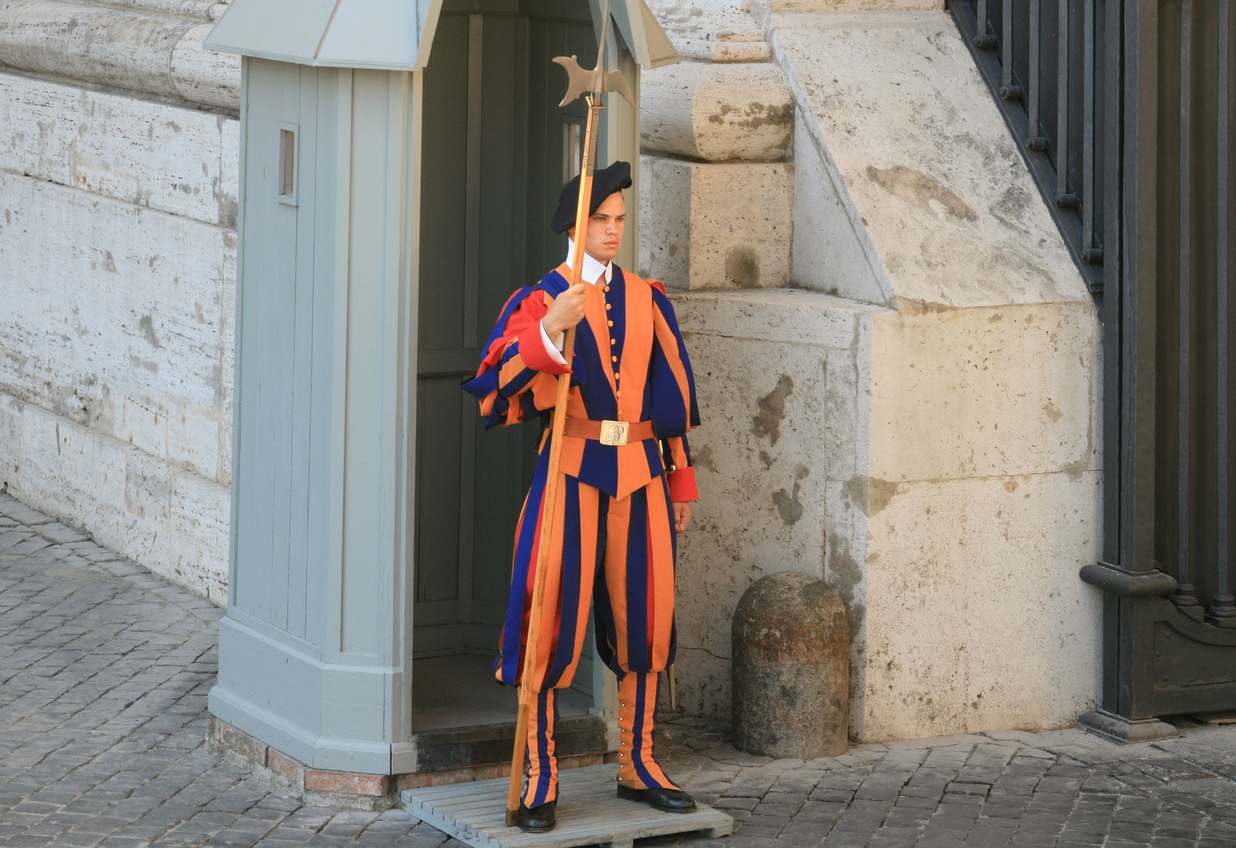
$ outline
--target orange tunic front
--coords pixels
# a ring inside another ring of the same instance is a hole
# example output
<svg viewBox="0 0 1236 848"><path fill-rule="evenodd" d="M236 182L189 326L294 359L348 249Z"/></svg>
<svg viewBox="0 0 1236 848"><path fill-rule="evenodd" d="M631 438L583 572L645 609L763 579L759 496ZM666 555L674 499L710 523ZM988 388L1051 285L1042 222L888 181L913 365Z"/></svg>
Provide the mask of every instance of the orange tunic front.
<svg viewBox="0 0 1236 848"><path fill-rule="evenodd" d="M659 281L642 279L615 264L611 283L589 287L584 320L577 325L567 415L594 419L651 420L661 451L656 440L635 441L617 447L578 437L564 437L561 471L620 498L667 471L663 456L669 456L669 482L675 502L697 499L686 434L699 420L693 373L672 306ZM535 285L516 290L504 304L475 376L462 386L477 397L486 427L513 425L553 408L558 375L568 370L545 351L539 324L553 298L566 289L570 270L563 262Z"/></svg>

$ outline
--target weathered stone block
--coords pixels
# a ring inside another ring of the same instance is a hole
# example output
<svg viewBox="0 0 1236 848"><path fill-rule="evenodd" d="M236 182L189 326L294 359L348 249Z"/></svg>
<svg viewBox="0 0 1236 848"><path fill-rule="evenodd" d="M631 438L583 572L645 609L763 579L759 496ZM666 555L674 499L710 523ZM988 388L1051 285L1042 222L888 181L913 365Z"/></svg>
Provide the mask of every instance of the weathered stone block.
<svg viewBox="0 0 1236 848"><path fill-rule="evenodd" d="M180 98L231 110L239 109L240 57L206 50L200 44L210 26L196 17L133 9L120 9L69 0L10 0L0 18L0 63L29 72L71 78L164 97Z"/></svg>
<svg viewBox="0 0 1236 848"><path fill-rule="evenodd" d="M0 399L0 436L10 434L13 438L0 441L0 486L53 515L62 515L89 532L96 541L145 564L149 568L184 585L220 605L226 598L229 505L228 488L149 455L132 445L74 423L41 407L9 397Z"/></svg>
<svg viewBox="0 0 1236 848"><path fill-rule="evenodd" d="M943 0L768 0L771 11L776 12L834 12L940 10L944 8Z"/></svg>
<svg viewBox="0 0 1236 848"><path fill-rule="evenodd" d="M189 101L213 106L235 111L239 109L239 83L240 57L234 54L217 52L206 48L202 44L213 27L213 23L203 23L187 31L178 41L174 48L169 64L169 76L181 97Z"/></svg>
<svg viewBox="0 0 1236 848"><path fill-rule="evenodd" d="M98 90L12 73L0 74L0 168L178 216L228 228L236 225L238 164L238 120L202 110L178 107L113 91Z"/></svg>
<svg viewBox="0 0 1236 848"><path fill-rule="evenodd" d="M673 302L692 357L703 426L689 435L701 496L690 527L679 539L679 581L684 588L677 600L680 662L677 673L679 703L690 713L728 718L731 709L730 666L732 612L744 590L767 571L795 567L818 579L826 575L857 621L861 613L862 542L866 528L840 490L863 460L857 452L865 443L870 317L878 308L816 293L787 289L673 293Z"/></svg>
<svg viewBox="0 0 1236 848"><path fill-rule="evenodd" d="M800 117L794 125L794 177L795 183L793 213L794 229L791 253L791 275L796 286L878 305L890 305L893 301L892 283L865 227L862 216L855 208L828 148L811 132L808 120Z"/></svg>
<svg viewBox="0 0 1236 848"><path fill-rule="evenodd" d="M873 490L869 506L866 593L866 673L860 716L854 717L866 742L1013 727L1041 729L1068 725L1094 704L1101 683L1101 594L1076 577L1080 568L1100 555L1096 518L1101 502L1101 478L1094 469L1075 475L1062 472L903 482Z"/></svg>
<svg viewBox="0 0 1236 848"><path fill-rule="evenodd" d="M764 28L756 19L751 9L728 0L693 0L685 3L680 0L650 0L648 5L659 24L663 27L682 59L718 62L767 62L772 55Z"/></svg>
<svg viewBox="0 0 1236 848"><path fill-rule="evenodd" d="M705 38L675 38L671 36L681 58L720 63L746 63L767 62L772 58L771 46L762 39L754 41L733 39Z"/></svg>
<svg viewBox="0 0 1236 848"><path fill-rule="evenodd" d="M22 404L8 395L0 395L0 483L15 476L22 463L23 455L23 425L21 413Z"/></svg>
<svg viewBox="0 0 1236 848"><path fill-rule="evenodd" d="M226 259L235 241L229 230L29 178L0 173L0 193L12 206L11 222L0 245L0 279L6 279L6 310L0 317L0 384L4 391L92 430L132 444L157 457L216 481L220 474L220 432L232 424L222 404L223 361L232 339L220 330L232 321L222 310L227 276L234 268ZM48 291L70 292L70 297L46 297Z"/></svg>
<svg viewBox="0 0 1236 848"><path fill-rule="evenodd" d="M792 168L786 164L726 164L700 163L645 155L642 160L640 268L671 286L693 289L783 287L789 283L793 195Z"/></svg>
<svg viewBox="0 0 1236 848"><path fill-rule="evenodd" d="M793 108L789 90L780 68L773 63L723 64L686 61L643 72L641 80L641 149L646 152L662 153L709 161L735 160L776 161L786 158L791 139Z"/></svg>
<svg viewBox="0 0 1236 848"><path fill-rule="evenodd" d="M873 369L871 477L885 487L899 481L1026 474L1063 471L1075 479L1099 465L1100 326L1096 307L1088 298L1082 301L976 309L886 313L877 318L873 331Z"/></svg>
<svg viewBox="0 0 1236 848"><path fill-rule="evenodd" d="M733 661L733 724L735 748L755 754L806 759L844 754L848 746L849 706L849 630L846 613L840 597L824 582L796 572L780 572L763 577L750 586L739 601L732 623Z"/></svg>
<svg viewBox="0 0 1236 848"><path fill-rule="evenodd" d="M795 245L795 284L850 295L876 302L882 285L900 304L915 300L926 308L1088 300L1090 295L950 15L938 10L784 15L773 31L773 44L795 98L805 141L794 140L795 168L807 165L820 177L798 182L800 214L795 217L795 238L808 240L805 252ZM861 251L846 246L843 266L828 265L834 248L809 250L824 235L834 244L841 242L847 224ZM807 188L815 190L818 203L808 203ZM825 220L805 216L815 207Z"/></svg>
<svg viewBox="0 0 1236 848"><path fill-rule="evenodd" d="M214 0L110 0L111 5L158 12L177 14L189 17L211 18L216 7L225 5Z"/></svg>

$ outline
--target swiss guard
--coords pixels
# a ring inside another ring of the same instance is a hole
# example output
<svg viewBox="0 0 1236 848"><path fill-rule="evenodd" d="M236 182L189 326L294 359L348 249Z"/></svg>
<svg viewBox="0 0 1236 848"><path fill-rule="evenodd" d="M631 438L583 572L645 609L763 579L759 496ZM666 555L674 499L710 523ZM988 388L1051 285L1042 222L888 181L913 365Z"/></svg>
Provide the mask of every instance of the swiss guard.
<svg viewBox="0 0 1236 848"><path fill-rule="evenodd" d="M559 785L554 739L558 716L555 690L571 686L581 653L592 598L597 652L616 676L619 690L617 795L673 812L693 811L695 800L669 777L654 757L653 732L660 674L673 662L676 648L675 601L676 535L686 529L697 492L686 433L700 423L692 368L672 307L661 282L637 276L613 262L623 237L625 203L621 190L632 185L629 162L617 161L593 174L581 282L570 287L579 176L563 187L551 228L568 234L567 258L533 285L518 288L503 305L475 376L462 384L478 400L485 427L514 425L554 409L558 374L570 373L558 482L550 508L553 512L538 631L528 679L523 679L551 430L543 431L535 471L515 529L510 591L493 670L499 684L532 687L527 734L528 764L515 823L528 832L552 829ZM576 326L570 369L563 355L564 332Z"/></svg>

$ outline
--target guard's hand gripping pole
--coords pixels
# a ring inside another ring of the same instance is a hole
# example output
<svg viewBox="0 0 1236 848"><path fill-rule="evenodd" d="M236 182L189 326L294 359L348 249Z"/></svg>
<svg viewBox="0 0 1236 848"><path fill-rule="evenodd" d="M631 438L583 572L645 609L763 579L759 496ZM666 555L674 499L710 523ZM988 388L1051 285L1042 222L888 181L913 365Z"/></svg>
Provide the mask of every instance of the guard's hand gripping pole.
<svg viewBox="0 0 1236 848"><path fill-rule="evenodd" d="M528 712L543 681L532 680L534 658L541 649L541 611L545 584L544 573L551 549L557 486L560 474L561 446L564 431L576 326L572 326L565 332L564 355L567 371L558 375L546 480L541 501L539 539L533 583L533 592L523 664L518 687L518 707L505 817L507 826L514 826L518 808L527 741ZM634 107L634 99L620 70L604 71L604 55L609 23L609 1L605 0L603 7L603 21L595 69L581 69L574 55L555 57L552 61L562 66L568 75L567 91L559 106L566 106L584 94L588 106L575 219L575 250L571 267L569 285L576 285L581 279L584 258L594 166L595 133L607 88L617 91Z"/></svg>

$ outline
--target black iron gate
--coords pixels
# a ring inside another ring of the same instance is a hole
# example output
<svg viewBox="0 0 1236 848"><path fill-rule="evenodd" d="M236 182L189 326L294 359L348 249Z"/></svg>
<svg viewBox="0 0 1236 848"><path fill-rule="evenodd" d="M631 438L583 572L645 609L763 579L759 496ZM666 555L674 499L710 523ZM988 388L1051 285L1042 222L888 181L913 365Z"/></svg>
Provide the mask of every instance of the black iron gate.
<svg viewBox="0 0 1236 848"><path fill-rule="evenodd" d="M1171 731L1157 716L1236 709L1236 556L1233 547L1236 429L1233 413L1236 267L1232 247L1236 208L1233 173L1236 139L1232 132L1236 70L1232 0L951 0L950 11L991 89L1092 291L1101 299L1104 324L1104 560L1082 568L1081 578L1104 590L1104 672L1101 710L1082 717L1083 723L1111 735L1132 740Z"/></svg>

